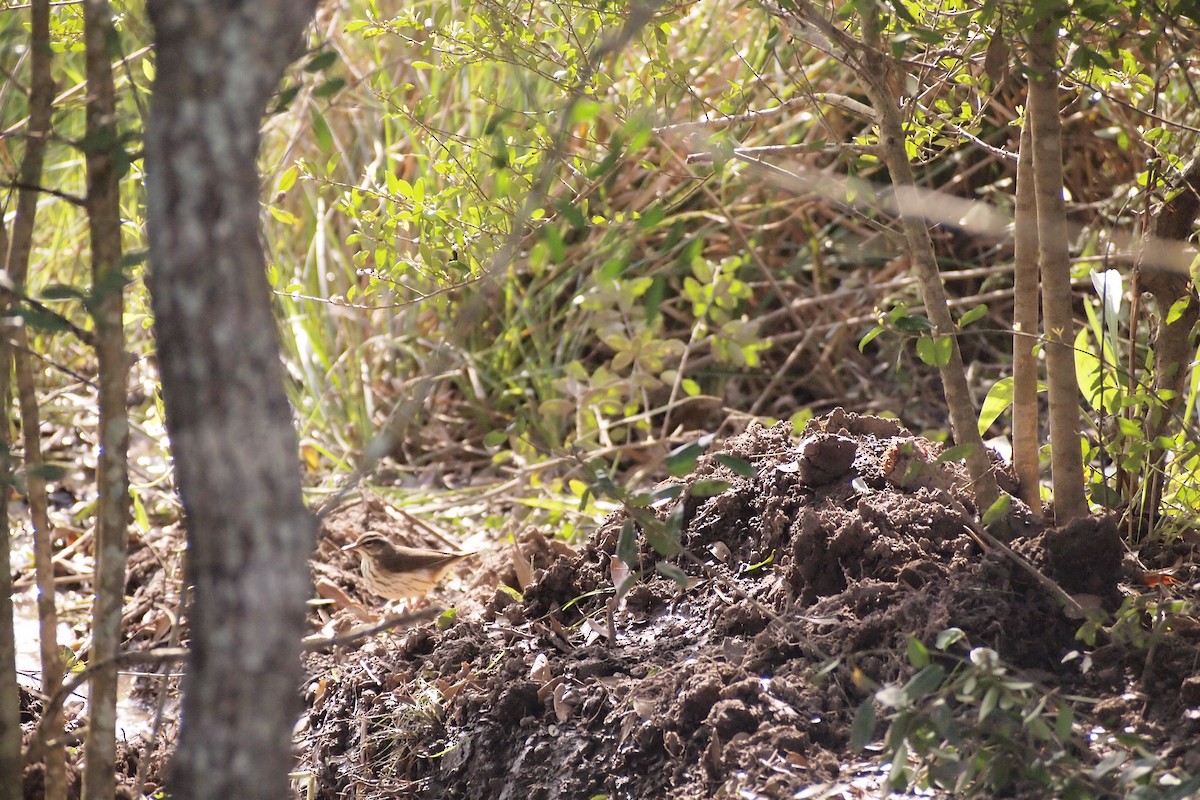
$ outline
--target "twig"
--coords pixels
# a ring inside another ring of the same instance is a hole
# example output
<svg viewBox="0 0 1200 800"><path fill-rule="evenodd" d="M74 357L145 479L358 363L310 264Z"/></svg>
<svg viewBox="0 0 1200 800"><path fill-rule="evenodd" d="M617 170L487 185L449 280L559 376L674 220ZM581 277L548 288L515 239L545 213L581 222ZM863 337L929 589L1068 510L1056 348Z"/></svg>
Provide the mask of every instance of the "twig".
<svg viewBox="0 0 1200 800"><path fill-rule="evenodd" d="M331 637L307 637L302 640L303 649L307 651L322 650L329 647L345 645L369 638L379 633L407 623L429 619L443 613L444 609L427 608L419 611L408 612L387 618L376 624L368 627Z"/></svg>
<svg viewBox="0 0 1200 800"><path fill-rule="evenodd" d="M86 202L85 198L75 196L62 191L43 186L31 184L19 180L9 182L9 188L25 191L29 191L51 195L71 204L81 208L85 206Z"/></svg>

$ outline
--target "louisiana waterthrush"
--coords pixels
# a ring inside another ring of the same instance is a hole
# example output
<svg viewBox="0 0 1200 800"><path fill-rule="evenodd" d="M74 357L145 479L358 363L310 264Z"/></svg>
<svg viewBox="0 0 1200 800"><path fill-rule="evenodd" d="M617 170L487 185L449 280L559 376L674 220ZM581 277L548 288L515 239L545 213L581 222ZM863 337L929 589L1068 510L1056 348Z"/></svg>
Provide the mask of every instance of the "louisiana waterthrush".
<svg viewBox="0 0 1200 800"><path fill-rule="evenodd" d="M474 553L459 553L410 547L394 544L378 532L368 532L351 544L341 548L347 551L358 551L361 557L361 569L366 588L372 593L389 600L399 600L421 597L433 590L451 568Z"/></svg>

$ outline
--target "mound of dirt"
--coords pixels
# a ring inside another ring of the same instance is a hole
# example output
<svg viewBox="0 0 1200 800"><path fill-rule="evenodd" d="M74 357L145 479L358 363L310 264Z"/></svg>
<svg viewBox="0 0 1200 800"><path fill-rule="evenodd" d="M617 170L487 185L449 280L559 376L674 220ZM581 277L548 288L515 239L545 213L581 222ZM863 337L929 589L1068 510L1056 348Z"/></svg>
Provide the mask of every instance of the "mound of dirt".
<svg viewBox="0 0 1200 800"><path fill-rule="evenodd" d="M322 798L397 796L452 798L646 798L783 797L848 778L855 711L879 687L911 678L910 636L930 644L948 627L963 631L953 655L965 659L972 648L989 648L1031 681L1100 699L1094 722L1141 734L1161 746L1167 765L1197 766L1200 694L1190 676L1200 652L1184 632L1164 631L1150 652L1103 636L1081 669L1079 628L1046 586L1049 581L1112 613L1130 592L1119 585L1138 576L1111 521L1090 520L1059 531L1041 531L1025 510L1014 514L1014 548L1028 563L980 538L965 471L958 463L938 461L939 447L889 420L837 411L792 438L788 425L754 426L699 462L675 501L614 513L578 554L570 558L543 547L541 564L523 595L498 590L477 613L460 613L454 625L426 625L395 636L374 639L361 649L312 655L303 761ZM615 588L631 570L641 577L622 595Z"/></svg>

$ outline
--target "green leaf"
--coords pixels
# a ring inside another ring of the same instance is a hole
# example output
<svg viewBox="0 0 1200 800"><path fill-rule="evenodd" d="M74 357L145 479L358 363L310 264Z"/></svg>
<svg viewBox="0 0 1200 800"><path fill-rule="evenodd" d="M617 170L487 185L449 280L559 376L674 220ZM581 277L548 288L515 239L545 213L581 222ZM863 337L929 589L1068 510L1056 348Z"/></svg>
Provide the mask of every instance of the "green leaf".
<svg viewBox="0 0 1200 800"><path fill-rule="evenodd" d="M703 479L695 482L692 486L690 491L693 496L700 498L705 498L719 495L731 488L731 484L727 481L718 479Z"/></svg>
<svg viewBox="0 0 1200 800"><path fill-rule="evenodd" d="M910 664L919 669L922 669L930 664L930 657L928 649L920 640L910 635L907 642L907 656Z"/></svg>
<svg viewBox="0 0 1200 800"><path fill-rule="evenodd" d="M332 96L340 91L346 86L346 81L342 78L336 77L324 82L314 89L313 96L320 98L327 98Z"/></svg>
<svg viewBox="0 0 1200 800"><path fill-rule="evenodd" d="M997 418L1012 405L1014 397L1014 378L1010 376L999 380L992 385L983 403L980 414L978 428L979 434L983 436Z"/></svg>
<svg viewBox="0 0 1200 800"><path fill-rule="evenodd" d="M862 338L859 343L858 348L861 352L865 352L865 347L872 341L880 335L885 332L885 328L881 326L876 326L866 334Z"/></svg>
<svg viewBox="0 0 1200 800"><path fill-rule="evenodd" d="M683 492L684 486L679 483L668 483L660 487L655 488L648 496L649 503L653 505L668 500L673 500L679 497Z"/></svg>
<svg viewBox="0 0 1200 800"><path fill-rule="evenodd" d="M277 193L284 193L291 189L295 183L299 173L297 166L293 166L283 172L278 181L276 189Z"/></svg>
<svg viewBox="0 0 1200 800"><path fill-rule="evenodd" d="M148 513L138 491L131 491L130 494L132 511L134 520L139 529L144 532L150 532L151 525Z"/></svg>
<svg viewBox="0 0 1200 800"><path fill-rule="evenodd" d="M903 695L910 702L915 701L938 690L945 676L944 668L936 664L932 664L923 668L911 679L905 685L903 689Z"/></svg>
<svg viewBox="0 0 1200 800"><path fill-rule="evenodd" d="M764 559L758 562L748 565L742 570L740 574L747 574L763 568L770 565L774 562L775 553L773 550Z"/></svg>
<svg viewBox="0 0 1200 800"><path fill-rule="evenodd" d="M913 315L903 314L892 320L893 324L900 330L905 332L922 334L930 332L934 330L934 326L927 318Z"/></svg>
<svg viewBox="0 0 1200 800"><path fill-rule="evenodd" d="M643 231L648 231L654 228L665 218L667 211L666 206L660 202L657 202L639 214L637 224L639 229Z"/></svg>
<svg viewBox="0 0 1200 800"><path fill-rule="evenodd" d="M279 114L288 109L299 92L301 87L298 84L287 88L281 91L272 110L272 114Z"/></svg>
<svg viewBox="0 0 1200 800"><path fill-rule="evenodd" d="M945 651L951 646L966 639L966 633L961 629L956 627L952 627L939 632L935 639L935 647L941 651Z"/></svg>
<svg viewBox="0 0 1200 800"><path fill-rule="evenodd" d="M87 294L81 290L75 287L63 284L49 284L41 291L42 299L46 301L71 300L86 300Z"/></svg>
<svg viewBox="0 0 1200 800"><path fill-rule="evenodd" d="M87 664L74 650L64 645L58 646L60 660L64 669L70 674L82 672L86 668Z"/></svg>
<svg viewBox="0 0 1200 800"><path fill-rule="evenodd" d="M1096 410L1112 414L1119 396L1119 391L1115 384L1115 377L1112 373L1112 361L1102 362L1097 355L1097 347L1092 346L1095 341L1087 327L1079 329L1075 339L1075 362L1077 385L1091 407Z"/></svg>
<svg viewBox="0 0 1200 800"><path fill-rule="evenodd" d="M861 752L873 740L876 721L876 715L873 700L869 698L856 709L851 732L850 745L854 752Z"/></svg>
<svg viewBox="0 0 1200 800"><path fill-rule="evenodd" d="M330 50L326 50L312 57L303 68L305 72L315 72L326 69L338 60L338 55L336 51Z"/></svg>
<svg viewBox="0 0 1200 800"><path fill-rule="evenodd" d="M67 474L65 469L61 466L57 464L42 463L42 464L29 468L28 473L32 476L37 476L48 482L61 480Z"/></svg>
<svg viewBox="0 0 1200 800"><path fill-rule="evenodd" d="M967 459L973 452L976 446L973 444L962 444L953 446L945 450L936 458L935 463L949 463L963 461Z"/></svg>
<svg viewBox="0 0 1200 800"><path fill-rule="evenodd" d="M706 446L702 446L699 442L693 442L676 448L669 453L666 459L666 464L669 474L674 477L680 477L691 473L695 468L697 460L706 451Z"/></svg>
<svg viewBox="0 0 1200 800"><path fill-rule="evenodd" d="M268 206L267 210L276 220L284 224L291 225L297 225L300 221L296 216L287 211L276 206Z"/></svg>
<svg viewBox="0 0 1200 800"><path fill-rule="evenodd" d="M404 199L411 199L413 194L413 187L408 181L401 178L389 171L385 175L385 180L389 193L396 195Z"/></svg>
<svg viewBox="0 0 1200 800"><path fill-rule="evenodd" d="M978 711L978 722L983 723L997 707L1000 699L1000 686L993 685L987 689Z"/></svg>
<svg viewBox="0 0 1200 800"><path fill-rule="evenodd" d="M1167 315L1166 324L1170 325L1181 318L1193 301L1192 296L1189 294L1175 301L1172 305Z"/></svg>
<svg viewBox="0 0 1200 800"><path fill-rule="evenodd" d="M636 569L639 562L638 555L637 535L636 528L631 520L626 519L622 526L618 540L616 554L619 559L632 569Z"/></svg>
<svg viewBox="0 0 1200 800"><path fill-rule="evenodd" d="M332 152L333 147L333 140L332 133L327 122L321 113L314 108L311 111L314 136L319 148L326 153Z"/></svg>
<svg viewBox="0 0 1200 800"><path fill-rule="evenodd" d="M755 475L754 467L747 461L741 458L724 453L718 453L713 456L714 461L724 466L740 476L749 478Z"/></svg>
<svg viewBox="0 0 1200 800"><path fill-rule="evenodd" d="M146 248L141 250L134 250L124 253L121 258L119 264L122 271L127 268L139 265L147 261L149 257L149 252Z"/></svg>
<svg viewBox="0 0 1200 800"><path fill-rule="evenodd" d="M1118 509L1124 504L1125 500L1121 493L1103 481L1095 481L1090 483L1088 487L1090 500L1096 505L1108 509ZM1139 458L1137 465L1142 464Z"/></svg>
<svg viewBox="0 0 1200 800"><path fill-rule="evenodd" d="M1058 740L1065 743L1071 740L1073 729L1074 716L1072 708L1064 703L1057 708L1057 712L1055 724L1055 733Z"/></svg>
<svg viewBox="0 0 1200 800"><path fill-rule="evenodd" d="M665 519L659 519L651 511L635 509L627 509L640 524L647 541L656 552L665 557L670 558L678 555L682 548L679 541L679 537L684 509L684 504L676 504L670 511Z"/></svg>
<svg viewBox="0 0 1200 800"><path fill-rule="evenodd" d="M944 367L949 364L953 348L953 339L948 336L923 336L917 340L916 349L918 355L924 363L939 368Z"/></svg>
<svg viewBox="0 0 1200 800"><path fill-rule="evenodd" d="M917 21L908 10L902 0L889 0L889 3L900 18L908 24L916 26L918 23Z"/></svg>
<svg viewBox="0 0 1200 800"><path fill-rule="evenodd" d="M68 332L71 328L63 318L55 314L45 312L39 309L29 308L20 308L15 310L15 315L24 320L25 324L31 328L53 333Z"/></svg>
<svg viewBox="0 0 1200 800"><path fill-rule="evenodd" d="M410 62L410 66L414 69L419 70L430 70L435 69L435 65L429 62L421 60Z"/></svg>
<svg viewBox="0 0 1200 800"><path fill-rule="evenodd" d="M1036 716L1026 721L1025 726L1035 740L1047 742L1053 741L1054 737L1049 727L1045 721L1041 716Z"/></svg>
<svg viewBox="0 0 1200 800"><path fill-rule="evenodd" d="M89 302L93 302L110 292L122 292L130 282L129 277L120 269L107 270L103 275L93 286Z"/></svg>
<svg viewBox="0 0 1200 800"><path fill-rule="evenodd" d="M1124 751L1119 750L1104 757L1090 772L1091 777L1095 779L1099 779L1104 777L1122 764L1129 758L1129 754Z"/></svg>
<svg viewBox="0 0 1200 800"><path fill-rule="evenodd" d="M571 109L570 118L571 125L576 125L580 123L591 122L598 118L600 108L600 104L594 100L584 99L579 99Z"/></svg>
<svg viewBox="0 0 1200 800"><path fill-rule="evenodd" d="M983 317L987 314L988 308L987 304L979 304L974 307L962 315L958 322L958 327L961 329L966 327L975 321Z"/></svg>
<svg viewBox="0 0 1200 800"><path fill-rule="evenodd" d="M556 209L570 224L577 231L587 228L587 220L582 210L568 200L562 199L555 199L554 204Z"/></svg>
<svg viewBox="0 0 1200 800"><path fill-rule="evenodd" d="M496 589L501 592L507 595L517 602L523 602L524 598L523 594L518 590L501 582Z"/></svg>
<svg viewBox="0 0 1200 800"><path fill-rule="evenodd" d="M547 245L550 255L551 261L555 263L560 263L566 258L567 252L566 242L562 233L557 226L543 226L540 230L542 235L542 239Z"/></svg>
<svg viewBox="0 0 1200 800"><path fill-rule="evenodd" d="M982 522L985 528L988 528L1008 517L1011 511L1013 502L1012 496L1006 493L1002 493L989 507L983 515Z"/></svg>

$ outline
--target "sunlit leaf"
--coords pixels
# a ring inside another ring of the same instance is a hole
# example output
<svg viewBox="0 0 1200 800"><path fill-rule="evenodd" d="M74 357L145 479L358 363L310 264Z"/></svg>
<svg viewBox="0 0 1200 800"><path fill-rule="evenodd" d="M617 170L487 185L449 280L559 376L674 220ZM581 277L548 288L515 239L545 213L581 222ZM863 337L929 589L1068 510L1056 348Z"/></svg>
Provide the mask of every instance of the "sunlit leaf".
<svg viewBox="0 0 1200 800"><path fill-rule="evenodd" d="M949 336L923 336L917 340L916 351L921 360L928 365L941 368L949 364L953 350L953 339Z"/></svg>
<svg viewBox="0 0 1200 800"><path fill-rule="evenodd" d="M989 390L983 402L979 418L978 429L980 436L984 435L997 418L1012 405L1014 397L1014 378L1010 376L996 381Z"/></svg>

